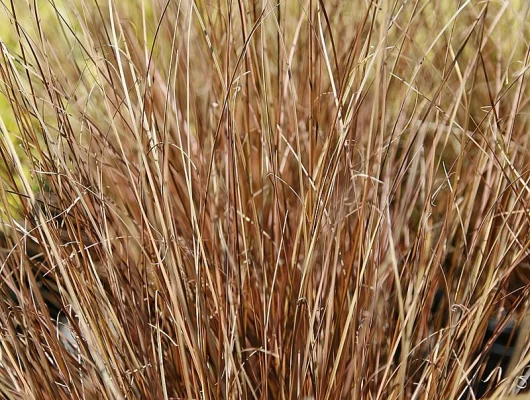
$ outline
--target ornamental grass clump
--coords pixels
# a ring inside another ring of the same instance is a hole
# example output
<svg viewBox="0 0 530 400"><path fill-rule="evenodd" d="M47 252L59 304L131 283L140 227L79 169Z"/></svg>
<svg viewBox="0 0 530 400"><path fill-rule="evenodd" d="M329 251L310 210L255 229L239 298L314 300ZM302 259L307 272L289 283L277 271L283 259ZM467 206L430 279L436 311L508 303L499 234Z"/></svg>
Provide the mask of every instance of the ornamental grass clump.
<svg viewBox="0 0 530 400"><path fill-rule="evenodd" d="M94 1L88 0L18 1L0 3L0 399L272 399L524 399L530 359L528 304L530 276L530 92L527 86L530 62L530 3L523 1L290 1Z"/></svg>

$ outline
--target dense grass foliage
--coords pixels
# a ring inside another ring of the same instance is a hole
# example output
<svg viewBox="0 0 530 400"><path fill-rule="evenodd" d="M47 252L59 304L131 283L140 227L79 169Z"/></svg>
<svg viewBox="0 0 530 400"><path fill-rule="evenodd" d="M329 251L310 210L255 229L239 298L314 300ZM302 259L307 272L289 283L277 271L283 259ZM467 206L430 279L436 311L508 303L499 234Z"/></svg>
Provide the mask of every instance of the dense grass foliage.
<svg viewBox="0 0 530 400"><path fill-rule="evenodd" d="M530 3L526 1L342 0L227 1L157 0L106 1L84 0L3 0L0 4L1 35L0 50L0 174L0 397L8 399L401 399L528 398L520 391L530 359L527 314L530 277L530 93L527 85L530 63ZM507 360L497 346L500 339L513 353Z"/></svg>

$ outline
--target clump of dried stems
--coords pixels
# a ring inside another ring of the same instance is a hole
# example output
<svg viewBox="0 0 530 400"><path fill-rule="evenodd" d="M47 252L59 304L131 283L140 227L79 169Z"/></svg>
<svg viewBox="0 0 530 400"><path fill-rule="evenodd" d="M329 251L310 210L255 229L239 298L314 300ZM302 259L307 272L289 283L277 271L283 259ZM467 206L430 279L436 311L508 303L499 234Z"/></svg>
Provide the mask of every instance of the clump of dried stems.
<svg viewBox="0 0 530 400"><path fill-rule="evenodd" d="M167 1L17 0L1 2L2 38L0 53L1 118L0 397L8 399L300 399L404 399L523 398L519 385L530 357L525 319L529 289L530 147L529 103L530 3L526 1L343 1ZM489 351L504 328L521 326L518 336L511 334L514 354L504 368L486 369Z"/></svg>

